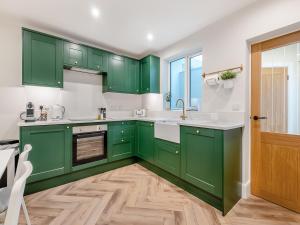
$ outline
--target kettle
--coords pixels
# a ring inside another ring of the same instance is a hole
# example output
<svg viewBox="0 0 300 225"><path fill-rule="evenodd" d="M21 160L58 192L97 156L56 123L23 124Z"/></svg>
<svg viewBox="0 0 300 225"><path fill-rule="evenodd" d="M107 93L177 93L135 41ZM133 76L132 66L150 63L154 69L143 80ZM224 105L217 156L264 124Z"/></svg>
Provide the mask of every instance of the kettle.
<svg viewBox="0 0 300 225"><path fill-rule="evenodd" d="M50 110L51 114L51 119L56 120L62 120L64 116L65 112L65 107L58 104L51 106Z"/></svg>

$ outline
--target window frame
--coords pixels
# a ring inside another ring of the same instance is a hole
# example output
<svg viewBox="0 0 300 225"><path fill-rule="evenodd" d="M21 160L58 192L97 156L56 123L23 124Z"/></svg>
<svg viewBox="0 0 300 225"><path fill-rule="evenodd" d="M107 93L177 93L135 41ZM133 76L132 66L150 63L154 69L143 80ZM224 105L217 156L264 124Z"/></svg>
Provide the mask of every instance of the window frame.
<svg viewBox="0 0 300 225"><path fill-rule="evenodd" d="M171 67L171 63L181 59L185 59L185 69L184 88L184 99L183 99L185 103L186 109L193 109L195 108L191 106L191 83L190 85L191 77L191 58L195 57L196 56L203 55L202 51L201 50L189 54L181 55L168 61L168 90L171 95L171 99L172 98L171 87L171 72L172 74ZM182 110L182 108L172 108L170 104L170 109L171 111L175 111ZM202 69L203 67L203 60L202 62Z"/></svg>

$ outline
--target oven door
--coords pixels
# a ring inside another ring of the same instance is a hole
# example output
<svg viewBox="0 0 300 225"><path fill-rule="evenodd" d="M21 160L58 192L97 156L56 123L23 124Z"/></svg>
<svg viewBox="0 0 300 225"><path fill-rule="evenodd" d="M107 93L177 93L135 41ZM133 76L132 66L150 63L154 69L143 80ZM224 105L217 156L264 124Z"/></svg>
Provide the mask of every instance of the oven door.
<svg viewBox="0 0 300 225"><path fill-rule="evenodd" d="M98 132L83 133L77 134L73 134L73 166L74 166L103 159L107 157L107 131L100 131Z"/></svg>

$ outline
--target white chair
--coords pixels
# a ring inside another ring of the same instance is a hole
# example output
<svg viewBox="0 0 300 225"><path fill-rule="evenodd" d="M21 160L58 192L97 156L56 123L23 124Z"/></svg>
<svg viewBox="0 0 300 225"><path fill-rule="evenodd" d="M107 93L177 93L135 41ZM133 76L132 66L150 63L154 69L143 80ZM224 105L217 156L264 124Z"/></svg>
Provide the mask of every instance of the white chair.
<svg viewBox="0 0 300 225"><path fill-rule="evenodd" d="M27 161L29 153L32 149L32 147L30 144L26 144L24 147L23 152L20 154L18 164L16 173L14 179L14 183L17 181L24 172L24 167L23 165L25 161ZM24 199L23 198L22 205L22 206L26 220L27 224L29 225L31 224L30 221L27 209L25 203ZM6 196L6 199L1 200L6 203L4 204L8 206L9 201L11 194Z"/></svg>
<svg viewBox="0 0 300 225"><path fill-rule="evenodd" d="M22 171L20 172L19 177L15 182L13 186L9 201L8 207L5 219L4 225L18 225L20 210L22 204L23 206L24 198L23 196L24 192L27 178L31 175L32 171L32 164L28 161L21 163L21 165Z"/></svg>

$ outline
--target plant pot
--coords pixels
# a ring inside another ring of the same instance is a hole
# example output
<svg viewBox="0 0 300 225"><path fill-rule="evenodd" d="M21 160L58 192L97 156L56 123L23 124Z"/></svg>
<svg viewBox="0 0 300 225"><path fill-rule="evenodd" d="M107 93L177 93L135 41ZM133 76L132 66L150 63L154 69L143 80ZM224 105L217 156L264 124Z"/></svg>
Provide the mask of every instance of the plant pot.
<svg viewBox="0 0 300 225"><path fill-rule="evenodd" d="M226 89L230 89L234 87L234 80L233 79L229 79L227 80L223 80L223 87Z"/></svg>

